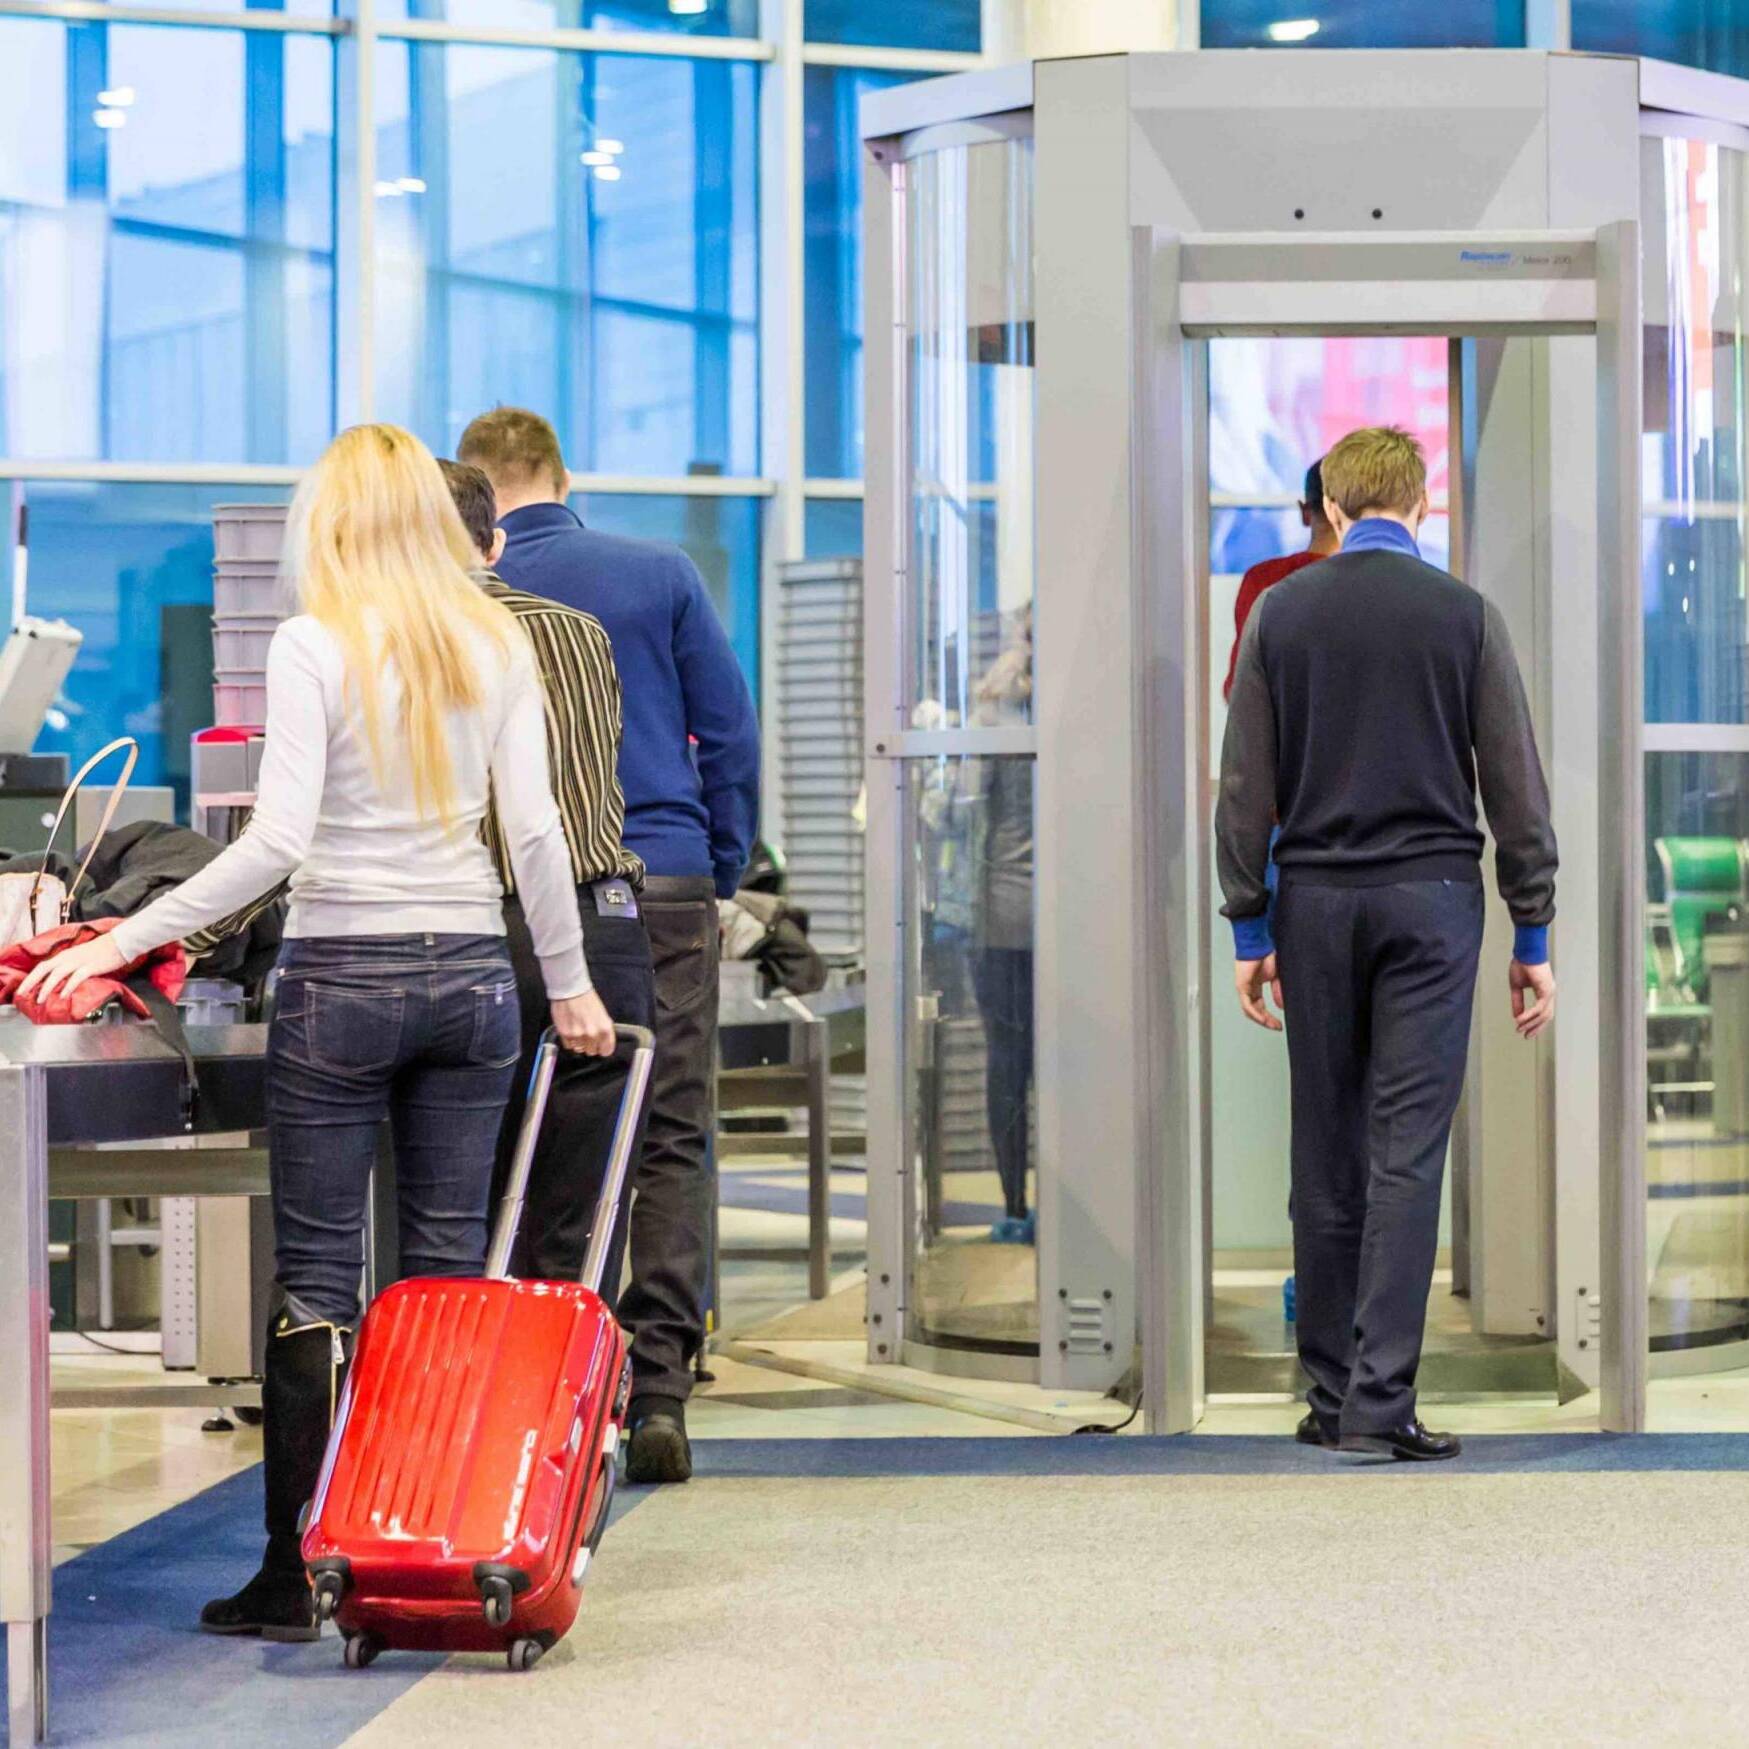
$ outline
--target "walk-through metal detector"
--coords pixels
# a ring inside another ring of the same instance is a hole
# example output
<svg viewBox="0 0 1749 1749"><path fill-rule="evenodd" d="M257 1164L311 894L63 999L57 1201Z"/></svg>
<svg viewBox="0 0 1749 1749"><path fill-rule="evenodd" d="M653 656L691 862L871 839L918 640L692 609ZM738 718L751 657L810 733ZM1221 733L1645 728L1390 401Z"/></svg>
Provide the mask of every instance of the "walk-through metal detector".
<svg viewBox="0 0 1749 1749"><path fill-rule="evenodd" d="M1154 678L1142 695L1146 850L1160 902L1149 906L1149 962L1161 968L1142 1031L1159 1043L1149 1094L1159 1172L1144 1176L1143 1391L1159 1430L1187 1430L1200 1416L1207 1256L1201 1200L1206 1188L1208 1002L1230 1000L1225 941L1210 944L1215 897L1208 892L1207 668L1183 663L1178 652L1207 649L1206 340L1223 336L1417 335L1495 341L1586 335L1593 343L1596 475L1595 574L1561 591L1635 604L1639 577L1640 320L1638 223L1627 218L1591 231L1218 236L1137 226L1133 237L1136 352L1144 370L1136 411L1138 649ZM1605 1425L1636 1426L1644 1411L1644 1156L1632 1140L1644 1096L1641 1036L1634 1013L1597 1015L1597 1150L1573 1162L1556 1195L1572 1256L1572 1304L1601 1312L1574 1318L1569 1371L1586 1385L1602 1384ZM1599 746L1628 747L1633 757L1600 762L1598 867L1614 879L1599 914L1595 948L1602 989L1626 989L1638 1001L1642 901L1621 858L1605 853L1639 831L1637 612L1595 614ZM1508 1123L1535 1136L1535 1086ZM1504 1007L1504 980L1484 968L1482 1002ZM1464 504L1461 521L1489 515L1488 506ZM1580 843L1569 855L1583 866L1594 847ZM1563 970L1577 931L1563 931ZM1597 1277L1598 1258L1611 1260L1610 1277Z"/></svg>
<svg viewBox="0 0 1749 1749"><path fill-rule="evenodd" d="M1053 1387L1106 1388L1122 1381L1139 1338L1144 1416L1156 1432L1194 1428L1203 1410L1204 1311L1210 1287L1211 1012L1233 998L1210 869L1208 343L1219 335L1424 335L1450 338L1464 455L1453 463L1453 568L1500 604L1513 630L1550 776L1563 861L1555 949L1563 996L1553 1040L1517 1049L1504 999L1507 919L1494 898L1459 1152L1468 1175L1471 1262L1487 1327L1554 1338L1565 1392L1596 1391L1605 1428L1642 1426L1647 1368L1640 597L1640 62L1526 52L1295 51L1100 56L961 76L877 94L864 101L867 340L866 686L868 751L870 1359L918 1358L920 1100L935 1043L917 952L917 852L932 760L1023 756L1036 762L1034 905L1037 1157L1037 1380ZM976 587L919 561L944 502L969 517L981 492L1010 546L1024 529L1034 665L1029 723L995 727L952 717L909 682L921 644L943 647L943 589ZM995 348L1030 371L1030 400L1002 389L996 464L951 480L925 458L950 451L992 395L918 397L908 377ZM1004 279L947 222L983 199L1003 204L987 230L1010 248ZM1029 182L985 177L963 155L1026 140Z"/></svg>

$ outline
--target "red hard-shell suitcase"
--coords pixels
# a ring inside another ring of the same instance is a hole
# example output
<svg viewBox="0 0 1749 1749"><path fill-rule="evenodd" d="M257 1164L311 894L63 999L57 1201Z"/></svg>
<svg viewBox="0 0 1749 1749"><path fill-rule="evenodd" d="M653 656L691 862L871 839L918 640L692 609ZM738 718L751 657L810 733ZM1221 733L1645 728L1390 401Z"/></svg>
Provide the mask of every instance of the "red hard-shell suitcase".
<svg viewBox="0 0 1749 1749"><path fill-rule="evenodd" d="M321 1616L339 1622L350 1667L367 1666L383 1648L506 1651L511 1669L528 1670L574 1621L587 1568L605 1527L630 1384L625 1339L598 1292L651 1072L655 1040L645 1029L621 1026L617 1034L634 1048L581 1283L508 1280L507 1267L559 1048L551 1032L543 1039L485 1279L414 1278L393 1285L374 1302L363 1321L302 1544Z"/></svg>

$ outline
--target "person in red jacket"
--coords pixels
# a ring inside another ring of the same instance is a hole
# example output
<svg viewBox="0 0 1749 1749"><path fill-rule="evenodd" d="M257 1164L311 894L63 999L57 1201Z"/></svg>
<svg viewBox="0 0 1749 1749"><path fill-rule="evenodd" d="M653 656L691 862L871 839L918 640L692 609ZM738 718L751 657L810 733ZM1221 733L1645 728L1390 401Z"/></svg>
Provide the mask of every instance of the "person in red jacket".
<svg viewBox="0 0 1749 1749"><path fill-rule="evenodd" d="M1305 497L1298 507L1302 523L1310 533L1310 545L1301 552L1265 560L1249 568L1242 579L1235 609L1235 633L1227 676L1223 685L1223 699L1230 699L1241 641L1249 615L1258 600L1272 586L1298 570L1338 551L1340 543L1325 514L1320 460L1311 465L1305 477Z"/></svg>

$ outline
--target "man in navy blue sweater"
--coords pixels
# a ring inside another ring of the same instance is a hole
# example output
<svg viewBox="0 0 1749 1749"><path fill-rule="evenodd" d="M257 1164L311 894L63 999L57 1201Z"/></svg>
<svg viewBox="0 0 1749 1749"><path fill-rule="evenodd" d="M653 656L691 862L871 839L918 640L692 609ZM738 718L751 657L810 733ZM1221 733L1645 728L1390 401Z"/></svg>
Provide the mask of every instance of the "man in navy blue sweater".
<svg viewBox="0 0 1749 1749"><path fill-rule="evenodd" d="M1342 550L1269 589L1244 629L1231 696L1216 820L1219 873L1235 938L1235 983L1243 1012L1261 1027L1280 1030L1262 995L1287 1003L1292 1115L1291 1166L1298 1348L1310 1385L1300 1441L1391 1458L1431 1461L1456 1457L1461 1442L1422 1424L1415 1385L1436 1253L1446 1144L1463 1083L1484 917L1478 791L1495 839L1497 881L1517 929L1507 978L1518 1033L1530 1039L1549 1026L1557 994L1546 941L1554 914L1557 855L1549 799L1519 670L1499 608L1421 559L1415 537L1428 511L1424 455L1408 433L1387 427L1350 433L1322 462L1326 512ZM1268 875L1274 824L1280 887L1271 917Z"/></svg>
<svg viewBox="0 0 1749 1749"><path fill-rule="evenodd" d="M631 1279L618 1310L632 1336L634 1393L629 1415L628 1479L635 1482L686 1481L692 1469L683 1406L691 1387L690 1363L702 1345L715 1199L710 1143L714 1128L718 975L717 897L733 897L754 841L759 806L760 732L749 688L695 566L676 548L608 535L586 527L568 505L569 476L554 427L534 413L501 407L472 421L457 454L491 478L506 542L497 569L508 585L589 613L606 628L622 686L624 727L618 770L625 801L624 841L649 871L639 900L655 964L658 1044L645 1147L636 1172L630 1230Z"/></svg>

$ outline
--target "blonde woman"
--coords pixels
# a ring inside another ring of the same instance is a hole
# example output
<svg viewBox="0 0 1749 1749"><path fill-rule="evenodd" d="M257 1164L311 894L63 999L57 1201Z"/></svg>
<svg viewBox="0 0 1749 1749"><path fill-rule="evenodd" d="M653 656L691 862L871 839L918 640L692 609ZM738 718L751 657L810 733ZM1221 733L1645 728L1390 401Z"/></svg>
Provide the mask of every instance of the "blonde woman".
<svg viewBox="0 0 1749 1749"><path fill-rule="evenodd" d="M318 1636L297 1524L318 1475L347 1340L357 1316L368 1181L379 1124L391 1120L396 1152L402 1266L408 1274L469 1275L483 1270L489 1174L521 1039L515 980L503 938L501 888L478 828L494 796L557 1027L568 1047L598 1056L613 1050L612 1024L590 985L567 847L549 784L543 705L530 648L510 616L471 580L472 549L433 456L408 432L380 424L342 433L305 479L291 510L288 561L303 611L278 630L268 658L266 748L249 830L201 873L106 936L45 964L32 981L67 989L231 913L290 876L291 905L266 1062L277 1267L263 1387L267 1550L260 1572L235 1596L207 1604L201 1625L210 1631L298 1641Z"/></svg>

